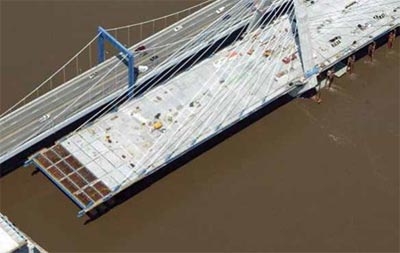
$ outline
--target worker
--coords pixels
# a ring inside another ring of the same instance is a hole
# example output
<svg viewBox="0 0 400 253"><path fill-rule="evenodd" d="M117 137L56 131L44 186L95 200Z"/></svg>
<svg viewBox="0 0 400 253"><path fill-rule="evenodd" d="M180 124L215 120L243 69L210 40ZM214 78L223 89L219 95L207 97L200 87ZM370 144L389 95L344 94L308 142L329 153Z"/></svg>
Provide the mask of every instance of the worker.
<svg viewBox="0 0 400 253"><path fill-rule="evenodd" d="M396 35L394 31L390 32L388 39L387 46L390 50L393 46L395 39Z"/></svg>
<svg viewBox="0 0 400 253"><path fill-rule="evenodd" d="M326 85L329 87L327 88L331 88L331 86L334 80L334 70L333 68L327 71Z"/></svg>
<svg viewBox="0 0 400 253"><path fill-rule="evenodd" d="M355 55L353 55L348 58L347 67L347 72L351 74L353 73L355 61L356 57L355 59Z"/></svg>
<svg viewBox="0 0 400 253"><path fill-rule="evenodd" d="M370 59L370 62L373 62L373 60L376 48L376 42L374 41L369 45L368 50L368 55Z"/></svg>

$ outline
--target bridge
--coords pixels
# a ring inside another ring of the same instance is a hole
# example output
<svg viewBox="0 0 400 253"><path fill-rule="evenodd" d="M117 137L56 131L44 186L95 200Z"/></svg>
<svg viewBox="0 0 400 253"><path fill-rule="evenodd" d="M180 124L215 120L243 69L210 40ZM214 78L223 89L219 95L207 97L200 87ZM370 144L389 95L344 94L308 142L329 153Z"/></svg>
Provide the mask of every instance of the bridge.
<svg viewBox="0 0 400 253"><path fill-rule="evenodd" d="M101 29L90 45L100 38L110 41L121 53L103 62L103 46L99 48L99 64L71 80L27 104L4 114L1 119L2 132L0 138L5 147L1 154L3 161L90 112L108 104L77 129L60 140L53 146L42 150L31 156L30 160L82 209L81 214L88 212L126 188L158 170L286 94L296 97L309 90L323 85L321 79L329 68L342 73L342 61L379 39L398 28L400 19L400 0L360 0L354 1L338 0L334 4L326 0L313 1L287 0L267 1L238 0L230 1L219 0L211 2L205 7L137 44L128 48L117 40L120 29L131 29L131 26L113 29ZM132 73L132 64L149 66L146 73L139 74L137 81Z"/></svg>

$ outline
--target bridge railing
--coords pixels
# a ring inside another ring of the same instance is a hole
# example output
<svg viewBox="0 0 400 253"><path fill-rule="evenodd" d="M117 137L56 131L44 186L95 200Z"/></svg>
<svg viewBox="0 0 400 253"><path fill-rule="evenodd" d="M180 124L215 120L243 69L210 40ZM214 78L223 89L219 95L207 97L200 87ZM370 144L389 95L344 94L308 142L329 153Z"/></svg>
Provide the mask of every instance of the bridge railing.
<svg viewBox="0 0 400 253"><path fill-rule="evenodd" d="M0 114L0 119L7 115L30 103L45 94L75 78L93 67L97 65L97 40L100 34L96 34L90 41L69 60L55 72L29 93L12 106ZM125 46L135 45L177 22L182 20L201 9L215 0L208 0L201 3L183 10L161 17L143 22L133 24L124 26L106 29ZM106 59L109 59L115 56L118 52L112 48L106 46ZM129 48L133 51L138 48Z"/></svg>

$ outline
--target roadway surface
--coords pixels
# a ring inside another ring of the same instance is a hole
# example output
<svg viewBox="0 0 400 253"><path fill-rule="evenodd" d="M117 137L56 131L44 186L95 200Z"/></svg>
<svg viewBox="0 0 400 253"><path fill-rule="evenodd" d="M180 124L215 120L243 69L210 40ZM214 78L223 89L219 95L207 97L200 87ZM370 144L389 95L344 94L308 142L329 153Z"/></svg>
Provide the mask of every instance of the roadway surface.
<svg viewBox="0 0 400 253"><path fill-rule="evenodd" d="M118 58L113 57L47 93L35 100L1 118L0 123L0 163L1 163L47 137L53 133L103 105L125 92L128 84L127 77L127 68ZM227 14L234 15L234 13L229 13L229 9L239 2L239 0L221 0L213 3L199 11L130 48L131 52L142 44L148 49L155 47L160 49L135 55L135 61L137 65L148 65L151 72L139 79L137 83L138 87L154 73L160 72L152 70L164 70L183 57L187 47L170 60L167 59L175 53L177 48L185 45L192 38L206 30L211 31L221 26L218 22L212 23ZM193 49L200 45L204 45L209 40L213 40L212 34L202 33L201 37L191 42L189 49ZM251 12L248 6L241 8L233 8L237 11ZM158 56L157 63L150 58ZM182 26L179 31L173 30L178 26ZM224 11L217 12L221 7L225 7Z"/></svg>

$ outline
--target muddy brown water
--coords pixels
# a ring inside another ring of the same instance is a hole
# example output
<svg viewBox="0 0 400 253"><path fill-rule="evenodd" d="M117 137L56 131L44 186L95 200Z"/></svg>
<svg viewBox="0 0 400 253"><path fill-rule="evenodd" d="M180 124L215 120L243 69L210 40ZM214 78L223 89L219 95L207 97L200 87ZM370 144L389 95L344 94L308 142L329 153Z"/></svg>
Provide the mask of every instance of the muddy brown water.
<svg viewBox="0 0 400 253"><path fill-rule="evenodd" d="M19 227L50 252L201 251L248 251L379 252L386 251L395 252L399 250L399 79L400 44L397 40L394 50L380 48L372 65L363 58L356 63L356 73L336 80L333 90L322 90L323 103L319 105L308 100L296 100L281 107L162 179L93 222L84 226L85 218L76 219L77 207L40 173L32 175L34 167L20 168L0 179L1 212L5 214ZM6 1L1 2L1 106L6 107L14 103L59 66L93 36L97 25L109 27L122 25L163 15L198 3L200 1Z"/></svg>

